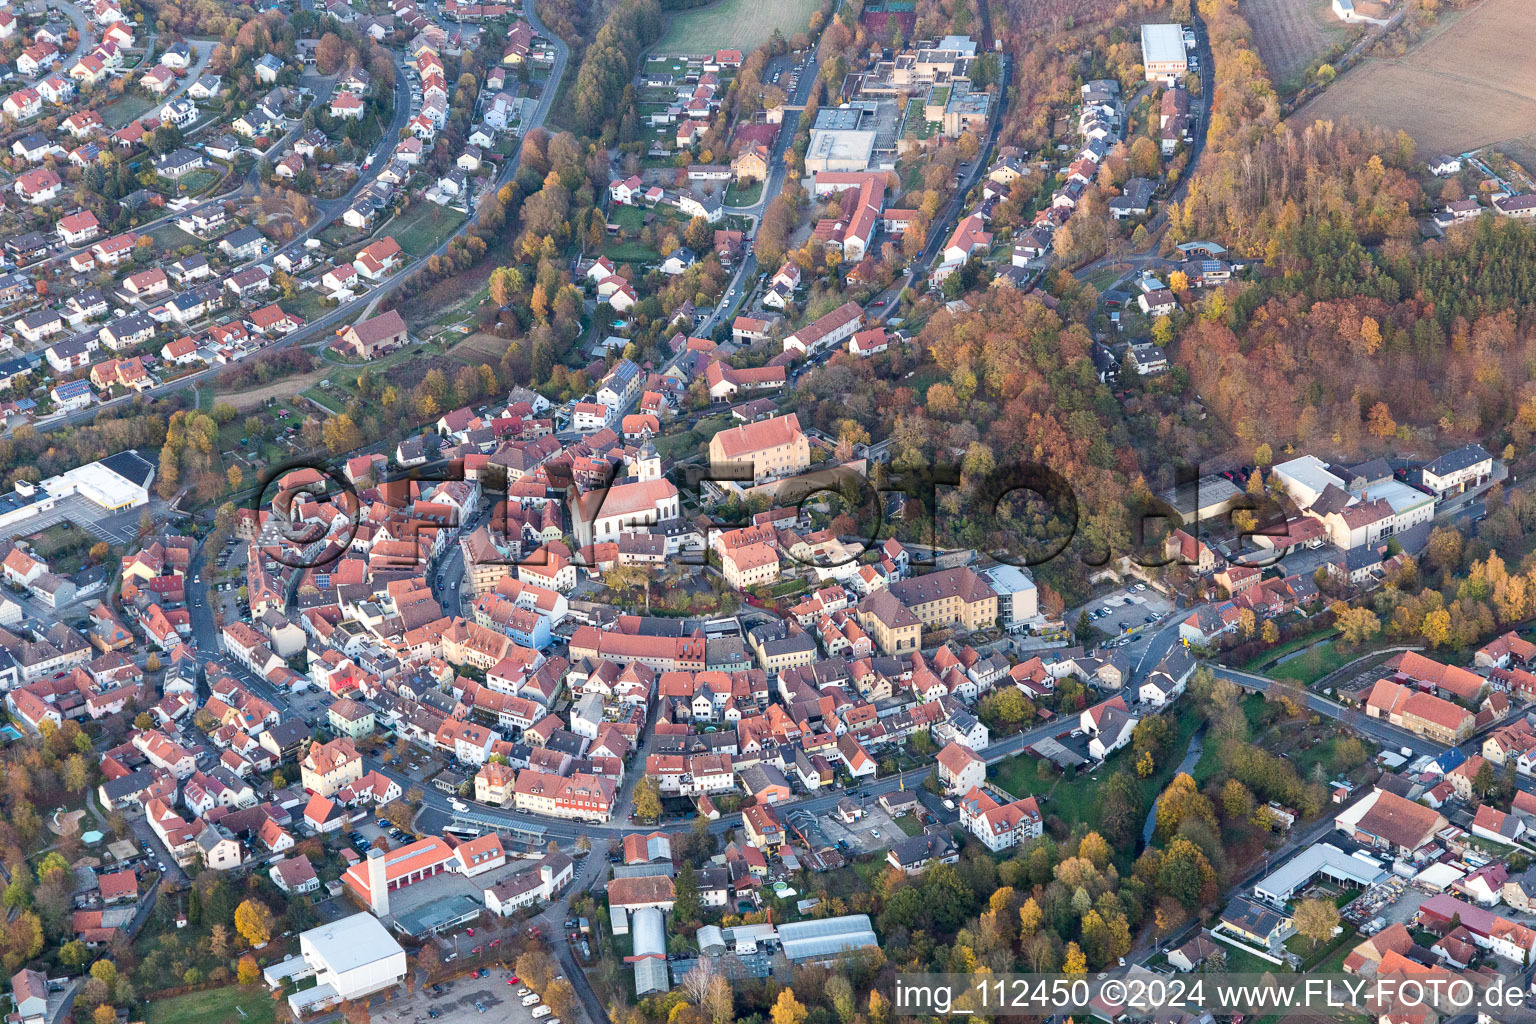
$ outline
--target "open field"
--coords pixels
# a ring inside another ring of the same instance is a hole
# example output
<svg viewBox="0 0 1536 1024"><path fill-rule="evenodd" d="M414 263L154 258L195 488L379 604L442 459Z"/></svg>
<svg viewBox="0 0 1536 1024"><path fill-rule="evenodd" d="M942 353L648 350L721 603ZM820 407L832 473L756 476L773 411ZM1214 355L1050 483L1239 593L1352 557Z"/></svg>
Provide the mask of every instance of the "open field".
<svg viewBox="0 0 1536 1024"><path fill-rule="evenodd" d="M275 1018L276 1004L269 996L265 988L258 986L247 988L231 986L224 988L200 991L153 1002L147 1008L145 1015L146 1024L199 1024L207 1020L239 1021L245 1024L270 1024Z"/></svg>
<svg viewBox="0 0 1536 1024"><path fill-rule="evenodd" d="M489 333L477 332L469 335L450 349L448 354L468 365L478 365L482 363L498 364L509 345L509 340Z"/></svg>
<svg viewBox="0 0 1536 1024"><path fill-rule="evenodd" d="M464 215L460 212L423 201L403 215L390 225L390 232L403 250L415 257L423 257L429 253L464 222Z"/></svg>
<svg viewBox="0 0 1536 1024"><path fill-rule="evenodd" d="M1244 14L1253 28L1259 53L1278 89L1287 94L1306 84L1302 79L1320 58L1352 40L1360 33L1361 28L1345 25L1332 14L1328 0L1249 0L1243 6Z"/></svg>
<svg viewBox="0 0 1536 1024"><path fill-rule="evenodd" d="M167 223L159 226L150 231L149 235L154 241L157 251L173 251L185 246L200 247L204 244L201 240L172 223Z"/></svg>
<svg viewBox="0 0 1536 1024"><path fill-rule="evenodd" d="M102 108L101 113L106 125L112 128L118 128L139 117L155 107L157 101L147 96L135 93L125 93L115 101Z"/></svg>
<svg viewBox="0 0 1536 1024"><path fill-rule="evenodd" d="M767 41L776 27L787 38L808 28L810 17L817 6L815 0L780 0L774 3L762 3L757 0L719 0L710 6L678 13L673 16L665 36L653 49L656 53L702 54L725 48L740 49L744 55Z"/></svg>
<svg viewBox="0 0 1536 1024"><path fill-rule="evenodd" d="M219 398L233 405L239 413L245 413L259 408L270 398L285 400L309 387L317 385L319 381L327 376L336 367L323 362L307 373L292 375L260 387L222 394Z"/></svg>
<svg viewBox="0 0 1536 1024"><path fill-rule="evenodd" d="M1409 133L1425 157L1443 152L1458 153L1488 145L1529 137L1536 122L1536 66L1528 57L1536 47L1536 29L1522 0L1487 0L1479 7L1449 22L1446 27L1401 58L1389 60L1366 59L1293 116L1305 125L1315 119L1351 119Z"/></svg>

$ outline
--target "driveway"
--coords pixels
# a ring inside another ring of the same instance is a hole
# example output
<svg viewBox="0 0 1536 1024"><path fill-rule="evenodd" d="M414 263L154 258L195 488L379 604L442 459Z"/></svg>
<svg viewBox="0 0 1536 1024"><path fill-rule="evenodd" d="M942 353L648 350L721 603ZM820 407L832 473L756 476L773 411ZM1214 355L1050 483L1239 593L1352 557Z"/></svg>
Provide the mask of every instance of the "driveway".
<svg viewBox="0 0 1536 1024"><path fill-rule="evenodd" d="M189 876L180 867L150 826L145 816L140 813L130 817L129 821L134 837L151 859L164 865L164 877L174 886L179 888L190 881Z"/></svg>

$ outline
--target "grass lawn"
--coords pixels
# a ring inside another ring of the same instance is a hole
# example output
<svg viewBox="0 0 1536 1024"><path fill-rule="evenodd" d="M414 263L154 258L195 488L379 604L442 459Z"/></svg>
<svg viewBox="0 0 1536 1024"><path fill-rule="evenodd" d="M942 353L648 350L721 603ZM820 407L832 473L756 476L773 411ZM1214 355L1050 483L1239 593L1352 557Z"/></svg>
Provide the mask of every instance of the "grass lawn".
<svg viewBox="0 0 1536 1024"><path fill-rule="evenodd" d="M1313 765L1320 763L1330 779L1346 773L1348 769L1338 756L1337 747L1340 741L1339 737L1328 737L1318 742L1307 743L1303 748L1289 753L1298 773L1304 778L1310 778ZM1379 747L1368 738L1360 737L1368 757L1373 755Z"/></svg>
<svg viewBox="0 0 1536 1024"><path fill-rule="evenodd" d="M650 263L659 262L661 258L660 253L654 248L645 245L637 240L619 242L612 242L605 244L603 251L608 258L616 263Z"/></svg>
<svg viewBox="0 0 1536 1024"><path fill-rule="evenodd" d="M1093 285L1097 291L1102 292L1106 290L1120 277L1125 273L1125 268L1118 266L1112 265L1100 268L1088 276L1086 283Z"/></svg>
<svg viewBox="0 0 1536 1024"><path fill-rule="evenodd" d="M920 395L925 397L928 389L934 384L945 379L946 375L936 365L924 364L913 371L903 385L909 387Z"/></svg>
<svg viewBox="0 0 1536 1024"><path fill-rule="evenodd" d="M903 114L901 129L902 136L925 140L933 136L941 126L927 120L924 98L910 99Z"/></svg>
<svg viewBox="0 0 1536 1024"><path fill-rule="evenodd" d="M763 182L755 182L751 185L744 188L733 182L728 188L725 194L724 201L727 206L738 207L748 207L756 204L762 195Z"/></svg>
<svg viewBox="0 0 1536 1024"><path fill-rule="evenodd" d="M817 6L816 0L780 0L774 3L762 3L755 0L719 0L714 4L677 14L673 17L665 37L653 48L656 54L705 54L723 48L739 49L745 54L765 43L776 29L786 38L808 29L811 15Z"/></svg>
<svg viewBox="0 0 1536 1024"><path fill-rule="evenodd" d="M96 542L96 538L74 523L64 522L53 525L29 538L39 557L48 562L54 571L66 575L79 571L83 566L88 551Z"/></svg>
<svg viewBox="0 0 1536 1024"><path fill-rule="evenodd" d="M307 321L312 320L336 307L326 304L323 294L317 289L309 288L298 288L296 294L296 298L292 300L284 300L284 308L302 317Z"/></svg>
<svg viewBox="0 0 1536 1024"><path fill-rule="evenodd" d="M1265 651L1241 666L1244 671L1258 672L1285 655L1309 646L1323 639L1336 635L1336 631L1331 629L1299 636Z"/></svg>
<svg viewBox="0 0 1536 1024"><path fill-rule="evenodd" d="M1343 931L1330 942L1320 943L1314 950L1311 940L1295 934L1285 942L1287 949L1301 957L1303 971L1323 973L1342 973L1342 963L1355 944L1356 929L1347 922L1343 922Z"/></svg>
<svg viewBox="0 0 1536 1024"><path fill-rule="evenodd" d="M1253 954L1225 943L1219 943L1226 958L1228 973L1247 973L1260 974L1279 970L1277 965Z"/></svg>
<svg viewBox="0 0 1536 1024"><path fill-rule="evenodd" d="M1364 653L1350 645L1343 645L1336 639L1331 639L1294 656L1275 666L1272 671L1273 677L1292 679L1306 685L1312 685L1324 676Z"/></svg>
<svg viewBox="0 0 1536 1024"><path fill-rule="evenodd" d="M357 244L370 237L371 231L366 229L362 231L349 227L338 219L320 232L318 237L326 244L334 248L341 248Z"/></svg>
<svg viewBox="0 0 1536 1024"><path fill-rule="evenodd" d="M256 986L249 988L230 986L223 988L195 992L149 1004L145 1016L145 1024L201 1024L208 1019L243 1024L274 1024L277 1005L269 996L264 987Z"/></svg>
<svg viewBox="0 0 1536 1024"><path fill-rule="evenodd" d="M1115 771L1132 770L1134 757L1131 747L1127 746L1114 754L1098 768L1079 772L1070 780L1051 769L1043 776L1038 766L1044 762L1026 753L1009 759L989 769L989 779L1016 796L1035 795L1041 797L1042 813L1055 815L1071 826L1080 823L1094 824L1097 819L1098 790L1102 780ZM1138 780L1144 807L1150 808L1157 795L1170 782L1200 721L1191 703L1185 702L1175 716L1176 735L1151 777ZM1127 863L1134 851L1125 851Z"/></svg>
<svg viewBox="0 0 1536 1024"><path fill-rule="evenodd" d="M908 836L915 836L921 834L923 830L923 826L917 815L913 814L909 814L898 818L893 819L899 828Z"/></svg>
<svg viewBox="0 0 1536 1024"><path fill-rule="evenodd" d="M307 389L301 393L302 396L311 400L338 414L344 411L344 405L326 391L317 387Z"/></svg>
<svg viewBox="0 0 1536 1024"><path fill-rule="evenodd" d="M719 414L703 418L689 431L677 434L670 434L654 440L659 453L666 457L680 458L700 450L707 445L716 433L731 426L732 420L729 414Z"/></svg>
<svg viewBox="0 0 1536 1024"><path fill-rule="evenodd" d="M222 176L222 169L210 168L202 168L183 177L177 184L189 195L196 195L210 188L219 181Z"/></svg>
<svg viewBox="0 0 1536 1024"><path fill-rule="evenodd" d="M454 231L465 219L463 213L423 201L414 209L408 211L391 225L390 233L403 250L418 258L426 255Z"/></svg>
<svg viewBox="0 0 1536 1024"><path fill-rule="evenodd" d="M646 211L639 207L625 205L614 208L608 218L608 222L617 225L623 230L629 232L639 232L643 225L645 213Z"/></svg>
<svg viewBox="0 0 1536 1024"><path fill-rule="evenodd" d="M116 101L101 109L103 120L111 128L118 128L144 114L157 105L157 101L147 96L129 93L123 95Z"/></svg>
<svg viewBox="0 0 1536 1024"><path fill-rule="evenodd" d="M157 251L173 251L185 246L200 248L204 243L195 236L189 233L172 223L166 223L155 228L149 232Z"/></svg>

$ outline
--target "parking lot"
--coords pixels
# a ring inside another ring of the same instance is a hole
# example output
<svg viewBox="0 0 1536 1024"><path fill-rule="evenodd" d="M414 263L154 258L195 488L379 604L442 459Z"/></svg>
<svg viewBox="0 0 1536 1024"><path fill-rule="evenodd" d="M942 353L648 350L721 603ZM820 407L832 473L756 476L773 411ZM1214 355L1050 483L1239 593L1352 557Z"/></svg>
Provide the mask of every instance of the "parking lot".
<svg viewBox="0 0 1536 1024"><path fill-rule="evenodd" d="M888 848L906 835L889 815L873 801L865 804L865 814L863 818L851 825L843 823L835 814L829 813L820 817L821 826L828 839L835 843L846 841L859 853L872 853Z"/></svg>
<svg viewBox="0 0 1536 1024"><path fill-rule="evenodd" d="M295 695L289 702L289 710L311 727L328 723L327 710L332 702L329 694L322 691L312 691Z"/></svg>
<svg viewBox="0 0 1536 1024"><path fill-rule="evenodd" d="M108 512L98 505L78 495L70 495L59 499L52 508L26 521L28 531L39 531L66 521L75 524L99 539L114 544L127 544L137 536L141 509L130 509L118 512Z"/></svg>
<svg viewBox="0 0 1536 1024"><path fill-rule="evenodd" d="M492 967L487 978L464 977L443 983L394 1000L381 1012L374 1012L373 1019L377 1021L423 1024L430 1019L444 1024L465 1024L487 1020L515 1022L519 1024L535 1024L530 1009L522 1006L516 994L520 986L507 986L510 970ZM556 1018L547 1015L543 1020L544 1024ZM441 995L432 991L436 986L442 989Z"/></svg>
<svg viewBox="0 0 1536 1024"><path fill-rule="evenodd" d="M379 827L376 817L368 817L351 828L343 829L339 834L349 839L354 833L366 841L360 853L365 851L375 840L381 837L388 838L391 849L415 840L415 836L407 832L403 832L390 823ZM391 906L396 904L392 895ZM402 901L401 908L406 907Z"/></svg>
<svg viewBox="0 0 1536 1024"><path fill-rule="evenodd" d="M223 623L249 619L248 611L239 601L239 588L244 585L247 547L243 542L232 539L218 554L207 553L214 563L205 567L204 572L208 588L210 604L216 616L221 616Z"/></svg>
<svg viewBox="0 0 1536 1024"><path fill-rule="evenodd" d="M1099 630L1112 636L1136 635L1171 612L1173 606L1169 599L1144 583L1135 583L1093 599L1083 607ZM1068 618L1069 624L1075 624L1077 612L1073 612Z"/></svg>
<svg viewBox="0 0 1536 1024"><path fill-rule="evenodd" d="M386 762L392 768L416 783L424 783L448 766L448 760L413 744L401 761L392 764L386 757Z"/></svg>

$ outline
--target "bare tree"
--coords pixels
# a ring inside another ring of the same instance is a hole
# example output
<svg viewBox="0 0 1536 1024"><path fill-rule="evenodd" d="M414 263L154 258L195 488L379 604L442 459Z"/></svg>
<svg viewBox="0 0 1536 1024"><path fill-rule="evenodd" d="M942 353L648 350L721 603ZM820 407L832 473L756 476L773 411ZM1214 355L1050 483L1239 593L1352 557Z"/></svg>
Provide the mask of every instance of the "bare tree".
<svg viewBox="0 0 1536 1024"><path fill-rule="evenodd" d="M703 1006L708 995L712 980L716 975L713 965L707 957L702 957L696 962L696 966L683 977L680 987L686 998L695 1005Z"/></svg>
<svg viewBox="0 0 1536 1024"><path fill-rule="evenodd" d="M715 974L710 979L704 1001L701 1006L710 1016L713 1024L730 1024L734 1019L734 994L730 981L722 974Z"/></svg>

